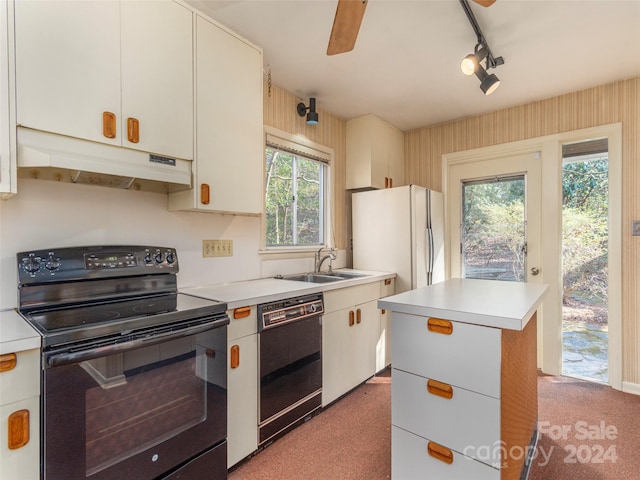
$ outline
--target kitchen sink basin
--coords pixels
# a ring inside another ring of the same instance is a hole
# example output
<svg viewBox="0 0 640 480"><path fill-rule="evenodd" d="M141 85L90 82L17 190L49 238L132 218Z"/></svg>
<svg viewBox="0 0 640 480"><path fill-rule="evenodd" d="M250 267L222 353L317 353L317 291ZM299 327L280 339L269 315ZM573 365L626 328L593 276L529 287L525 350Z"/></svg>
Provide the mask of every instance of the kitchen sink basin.
<svg viewBox="0 0 640 480"><path fill-rule="evenodd" d="M289 275L284 276L280 278L288 280L316 283L329 283L344 280L367 276L366 274L353 273L349 272L334 272L328 273L309 273Z"/></svg>

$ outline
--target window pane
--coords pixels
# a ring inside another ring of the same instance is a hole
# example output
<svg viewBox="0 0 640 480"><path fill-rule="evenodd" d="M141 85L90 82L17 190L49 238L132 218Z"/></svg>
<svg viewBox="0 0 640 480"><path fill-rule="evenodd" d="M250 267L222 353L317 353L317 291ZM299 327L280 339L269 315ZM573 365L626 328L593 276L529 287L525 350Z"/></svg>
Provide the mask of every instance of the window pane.
<svg viewBox="0 0 640 480"><path fill-rule="evenodd" d="M463 278L473 278L518 281L526 281L525 194L524 177L509 178L480 182L471 182L463 185L463 209L462 244Z"/></svg>
<svg viewBox="0 0 640 480"><path fill-rule="evenodd" d="M266 149L266 156L266 226L266 246L283 245L293 245L293 181L292 176L293 156L287 153Z"/></svg>
<svg viewBox="0 0 640 480"><path fill-rule="evenodd" d="M297 245L317 245L321 243L321 230L322 212L319 206L321 203L321 188L322 184L321 180L323 167L320 163L308 160L302 158L298 158L297 167L297 193L296 197L297 215Z"/></svg>
<svg viewBox="0 0 640 480"><path fill-rule="evenodd" d="M266 242L267 247L280 246L311 246L324 244L324 183L325 167L322 163L272 148L266 148L265 153L266 182L265 189L265 206Z"/></svg>

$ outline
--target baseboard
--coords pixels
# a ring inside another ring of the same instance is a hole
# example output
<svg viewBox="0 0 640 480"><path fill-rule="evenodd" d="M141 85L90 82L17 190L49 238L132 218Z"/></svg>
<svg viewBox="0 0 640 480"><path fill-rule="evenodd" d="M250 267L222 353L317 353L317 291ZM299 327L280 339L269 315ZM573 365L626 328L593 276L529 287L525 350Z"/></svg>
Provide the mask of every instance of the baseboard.
<svg viewBox="0 0 640 480"><path fill-rule="evenodd" d="M626 393L632 393L630 394L640 395L640 384L628 382L622 382L622 391Z"/></svg>

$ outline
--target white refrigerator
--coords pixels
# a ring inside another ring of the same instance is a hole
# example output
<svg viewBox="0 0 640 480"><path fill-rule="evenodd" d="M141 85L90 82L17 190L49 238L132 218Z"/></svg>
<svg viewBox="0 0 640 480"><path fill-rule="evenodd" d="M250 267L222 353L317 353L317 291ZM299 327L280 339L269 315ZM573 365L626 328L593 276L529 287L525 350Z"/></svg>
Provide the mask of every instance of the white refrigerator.
<svg viewBox="0 0 640 480"><path fill-rule="evenodd" d="M398 293L443 281L445 277L444 230L444 207L443 194L414 185L352 193L352 219L353 269L396 272L395 292Z"/></svg>

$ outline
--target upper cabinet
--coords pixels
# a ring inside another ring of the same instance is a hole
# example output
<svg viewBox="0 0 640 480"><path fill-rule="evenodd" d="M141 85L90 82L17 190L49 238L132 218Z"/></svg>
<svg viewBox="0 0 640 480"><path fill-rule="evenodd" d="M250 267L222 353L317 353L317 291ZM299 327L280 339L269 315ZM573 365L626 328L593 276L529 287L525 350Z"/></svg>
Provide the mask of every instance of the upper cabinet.
<svg viewBox="0 0 640 480"><path fill-rule="evenodd" d="M26 127L183 159L193 159L193 14L187 7L169 0L141 1L107 1L73 2L52 0L45 2L18 1L15 6L17 113L17 124Z"/></svg>
<svg viewBox="0 0 640 480"><path fill-rule="evenodd" d="M12 2L1 0L0 5L0 95L2 99L0 103L0 195L16 193L16 177L15 173L16 163L15 109L13 75L13 24L9 20L13 14L8 10L13 7Z"/></svg>
<svg viewBox="0 0 640 480"><path fill-rule="evenodd" d="M366 115L348 121L346 135L346 160L347 164L346 189L383 188L388 188L404 185L404 133L386 123L374 115Z"/></svg>
<svg viewBox="0 0 640 480"><path fill-rule="evenodd" d="M221 27L197 15L196 20L196 141L194 187L191 191L172 193L170 197L170 210L194 210L254 215L261 214L263 206L263 176L264 164L262 51Z"/></svg>

